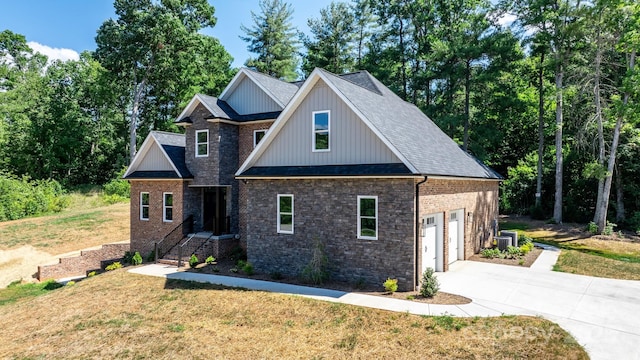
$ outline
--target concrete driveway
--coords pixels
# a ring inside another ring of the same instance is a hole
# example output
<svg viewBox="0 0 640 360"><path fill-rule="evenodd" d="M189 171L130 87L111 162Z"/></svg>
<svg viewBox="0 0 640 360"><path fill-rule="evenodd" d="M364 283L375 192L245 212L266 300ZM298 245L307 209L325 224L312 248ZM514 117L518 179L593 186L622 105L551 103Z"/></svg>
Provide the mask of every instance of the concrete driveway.
<svg viewBox="0 0 640 360"><path fill-rule="evenodd" d="M473 299L473 304L478 305L507 314L522 315L538 315L555 322L573 335L580 344L584 346L592 359L640 359L640 281L617 280L591 277L550 271L550 264L556 263L549 251L544 251L546 258L542 258L531 268L526 268L469 261L460 261L452 264L448 272L438 274L442 291L459 294Z"/></svg>

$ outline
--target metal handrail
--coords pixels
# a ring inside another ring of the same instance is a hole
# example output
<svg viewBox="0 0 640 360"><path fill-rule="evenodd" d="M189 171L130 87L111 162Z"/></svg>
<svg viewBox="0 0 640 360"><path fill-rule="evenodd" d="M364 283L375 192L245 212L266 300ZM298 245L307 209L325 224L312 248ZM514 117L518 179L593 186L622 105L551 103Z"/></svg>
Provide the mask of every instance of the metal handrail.
<svg viewBox="0 0 640 360"><path fill-rule="evenodd" d="M178 268L180 268L182 264L182 260L183 248L194 238L196 234L195 233L191 235L186 241L179 245L178 250Z"/></svg>
<svg viewBox="0 0 640 360"><path fill-rule="evenodd" d="M173 237L178 229L182 230L182 233L176 242L167 248L170 249L177 245L182 239L184 235L189 233L193 227L193 215L191 215L173 229L165 236L159 241L154 243L155 262L157 262L159 258L163 257L166 253L166 252L161 253L163 248L168 241ZM186 224L190 225L186 232L184 227L185 223Z"/></svg>

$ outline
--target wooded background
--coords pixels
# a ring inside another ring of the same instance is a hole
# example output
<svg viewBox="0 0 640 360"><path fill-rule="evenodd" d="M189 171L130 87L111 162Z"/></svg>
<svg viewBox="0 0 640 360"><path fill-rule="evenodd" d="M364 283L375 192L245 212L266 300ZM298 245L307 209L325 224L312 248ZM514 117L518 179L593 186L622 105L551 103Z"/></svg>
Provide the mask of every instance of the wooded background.
<svg viewBox="0 0 640 360"><path fill-rule="evenodd" d="M638 131L640 79L635 66L636 53L640 46L640 4L630 0L575 1L545 0L500 1L470 0L359 0L333 3L307 22L311 33L303 34L291 25L292 5L280 0L261 0L259 9L252 13L253 23L241 25L252 56L245 65L288 81L302 79L318 66L337 74L366 69L408 102L415 104L465 149L504 175L500 204L502 212L528 214L536 218L578 222L594 221L602 232L607 219L634 231L640 230L640 135ZM23 36L4 29L0 34L0 176L57 180L67 189L82 184L104 184L126 165L150 130L181 131L171 123L195 93L218 95L238 69L231 68L232 58L216 38L200 34L198 30L215 26L214 8L206 0L114 1L116 18L107 20L96 32L97 50L83 53L78 61L47 63L47 58L30 50Z"/></svg>

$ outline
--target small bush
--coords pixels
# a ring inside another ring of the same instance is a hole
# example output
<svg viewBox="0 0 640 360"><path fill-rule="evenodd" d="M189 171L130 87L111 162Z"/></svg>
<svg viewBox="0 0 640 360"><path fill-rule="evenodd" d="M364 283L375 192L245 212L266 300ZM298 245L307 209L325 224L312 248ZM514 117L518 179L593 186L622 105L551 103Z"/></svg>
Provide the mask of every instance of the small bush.
<svg viewBox="0 0 640 360"><path fill-rule="evenodd" d="M433 268L428 267L423 274L421 284L420 293L422 296L430 298L436 295L439 290L439 283L436 276L435 276Z"/></svg>
<svg viewBox="0 0 640 360"><path fill-rule="evenodd" d="M96 276L96 271L92 271L88 273L87 276L88 277L92 277Z"/></svg>
<svg viewBox="0 0 640 360"><path fill-rule="evenodd" d="M115 262L105 267L106 272L107 271L111 271L122 268L123 267L121 263L119 262Z"/></svg>
<svg viewBox="0 0 640 360"><path fill-rule="evenodd" d="M117 173L115 178L111 180L103 186L103 190L105 195L115 195L122 198L128 199L130 196L130 185L128 181L121 179L126 171L126 168L124 168Z"/></svg>
<svg viewBox="0 0 640 360"><path fill-rule="evenodd" d="M147 262L154 262L155 260L155 250L153 250L148 253L150 254L147 254L146 259Z"/></svg>
<svg viewBox="0 0 640 360"><path fill-rule="evenodd" d="M242 266L242 270L246 275L250 276L254 274L254 272L253 265L248 262L247 262Z"/></svg>
<svg viewBox="0 0 640 360"><path fill-rule="evenodd" d="M239 246L235 246L230 252L229 256L231 260L247 260L246 253L243 248Z"/></svg>
<svg viewBox="0 0 640 360"><path fill-rule="evenodd" d="M482 257L489 258L496 258L500 256L500 250L496 248L492 248L494 249L482 249L480 253Z"/></svg>
<svg viewBox="0 0 640 360"><path fill-rule="evenodd" d="M520 248L519 247L509 246L508 245L506 252L506 257L510 259L515 259L520 257L521 255L522 257L522 252Z"/></svg>
<svg viewBox="0 0 640 360"><path fill-rule="evenodd" d="M270 274L270 278L274 280L279 280L283 279L283 277L282 273L275 271Z"/></svg>
<svg viewBox="0 0 640 360"><path fill-rule="evenodd" d="M189 260L189 265L191 268L195 268L199 263L199 261L196 255L194 254L192 254Z"/></svg>
<svg viewBox="0 0 640 360"><path fill-rule="evenodd" d="M617 225L617 224L607 221L605 226L602 232L603 235L611 235L613 234L613 230Z"/></svg>
<svg viewBox="0 0 640 360"><path fill-rule="evenodd" d="M216 260L213 256L210 256L206 258L205 263L209 265L213 265L214 264Z"/></svg>
<svg viewBox="0 0 640 360"><path fill-rule="evenodd" d="M76 284L76 282L72 280L70 282L69 280L66 284L66 286L72 286Z"/></svg>
<svg viewBox="0 0 640 360"><path fill-rule="evenodd" d="M131 263L133 265L138 265L142 264L143 260L141 255L137 250L132 258Z"/></svg>
<svg viewBox="0 0 640 360"><path fill-rule="evenodd" d="M523 255L525 255L530 252L534 248L534 244L532 242L528 242L520 246L520 250Z"/></svg>
<svg viewBox="0 0 640 360"><path fill-rule="evenodd" d="M592 221L587 225L587 231L593 235L597 234L598 232L598 227L596 223Z"/></svg>
<svg viewBox="0 0 640 360"><path fill-rule="evenodd" d="M30 216L56 212L60 211L69 205L70 199L66 194L60 183L54 180L33 180L25 176L20 178L13 175L0 172L0 221L14 220Z"/></svg>
<svg viewBox="0 0 640 360"><path fill-rule="evenodd" d="M128 264L132 264L134 253L130 252L131 251L126 251L123 257L123 262L124 262Z"/></svg>
<svg viewBox="0 0 640 360"><path fill-rule="evenodd" d="M398 284L398 280L397 279L393 279L389 278L383 283L383 285L385 289L388 293L393 293L397 291L398 287L397 282Z"/></svg>
<svg viewBox="0 0 640 360"><path fill-rule="evenodd" d="M518 240L518 246L521 246L528 243L533 243L533 238L530 237L524 234L520 234Z"/></svg>
<svg viewBox="0 0 640 360"><path fill-rule="evenodd" d="M320 240L316 238L314 247L312 252L312 256L309 262L302 271L302 277L304 280L317 285L321 284L329 278L328 265L328 258L325 254L324 249L324 244Z"/></svg>

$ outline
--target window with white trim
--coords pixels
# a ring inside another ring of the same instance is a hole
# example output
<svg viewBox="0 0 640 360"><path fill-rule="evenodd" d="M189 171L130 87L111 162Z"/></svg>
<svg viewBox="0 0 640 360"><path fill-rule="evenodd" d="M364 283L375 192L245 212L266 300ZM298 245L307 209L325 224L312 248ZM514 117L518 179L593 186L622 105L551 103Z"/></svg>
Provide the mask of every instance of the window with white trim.
<svg viewBox="0 0 640 360"><path fill-rule="evenodd" d="M357 196L358 204L357 208L358 214L358 233L358 239L377 240L378 236L378 196Z"/></svg>
<svg viewBox="0 0 640 360"><path fill-rule="evenodd" d="M163 193L163 221L166 222L172 222L173 220L173 194L171 193Z"/></svg>
<svg viewBox="0 0 640 360"><path fill-rule="evenodd" d="M256 147L265 135L267 131L266 129L261 129L263 130L254 130L253 137L253 144L254 148Z"/></svg>
<svg viewBox="0 0 640 360"><path fill-rule="evenodd" d="M149 220L149 193L147 192L141 192L140 195L140 220Z"/></svg>
<svg viewBox="0 0 640 360"><path fill-rule="evenodd" d="M316 152L329 151L330 149L330 111L317 111L313 113L313 126L312 151Z"/></svg>
<svg viewBox="0 0 640 360"><path fill-rule="evenodd" d="M278 204L277 209L278 214L277 223L277 233L294 234L294 196L290 194L278 194L277 197Z"/></svg>
<svg viewBox="0 0 640 360"><path fill-rule="evenodd" d="M197 130L195 133L196 142L195 140L195 157L207 157L209 154L209 130Z"/></svg>

